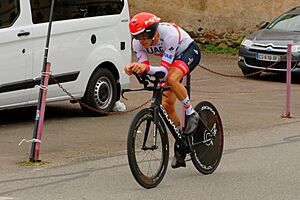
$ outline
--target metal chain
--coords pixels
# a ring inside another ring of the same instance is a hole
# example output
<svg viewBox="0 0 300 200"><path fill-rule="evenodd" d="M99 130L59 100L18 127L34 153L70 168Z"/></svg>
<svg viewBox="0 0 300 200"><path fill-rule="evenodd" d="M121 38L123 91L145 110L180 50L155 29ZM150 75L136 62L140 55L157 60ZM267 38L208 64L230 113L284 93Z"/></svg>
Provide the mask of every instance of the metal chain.
<svg viewBox="0 0 300 200"><path fill-rule="evenodd" d="M280 60L279 60L275 62L261 70L259 70L259 71L244 75L233 75L225 74L218 72L212 70L202 65L198 65L202 68L208 71L209 72L222 76L227 77L240 77L238 78L245 77L249 77L257 75L269 69L270 68L274 67L276 64L280 62ZM284 55L282 56L284 56L288 55L286 54Z"/></svg>
<svg viewBox="0 0 300 200"><path fill-rule="evenodd" d="M123 115L137 110L143 107L148 104L151 100L151 99L148 100L144 103L140 105L139 106L132 109L126 110L128 111L114 112L106 112L96 109L95 108L88 105L83 102L79 99L75 97L62 86L52 74L50 74L50 78L57 84L60 89L70 97L71 97L72 100L78 103L86 108L87 108L92 111L100 114L104 116L113 115Z"/></svg>
<svg viewBox="0 0 300 200"><path fill-rule="evenodd" d="M56 80L54 76L50 73L50 78L57 84L60 89L70 97L74 101L94 112L98 113L105 116L110 115L123 115L132 112L141 108L148 104L151 100L151 99L148 100L144 103L132 109L126 111L116 112L105 112L94 108L88 105L76 98L70 93ZM278 63L280 62L280 60L275 62L263 69L256 72L245 75L232 75L220 73L210 69L202 65L198 65L202 68L207 71L221 76L228 77L249 77L254 76L261 73L274 66ZM282 56L286 56L288 54L286 54Z"/></svg>

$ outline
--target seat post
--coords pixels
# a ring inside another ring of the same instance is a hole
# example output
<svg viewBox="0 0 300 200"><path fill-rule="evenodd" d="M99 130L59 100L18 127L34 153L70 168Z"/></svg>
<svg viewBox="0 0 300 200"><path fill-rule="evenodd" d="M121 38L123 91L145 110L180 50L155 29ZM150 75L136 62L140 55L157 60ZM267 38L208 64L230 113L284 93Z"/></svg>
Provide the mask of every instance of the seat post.
<svg viewBox="0 0 300 200"><path fill-rule="evenodd" d="M188 95L191 100L190 91L190 79L191 77L189 72L187 75L183 77L183 84L187 90ZM183 105L182 108L181 123L182 131L185 126L186 120L185 109Z"/></svg>

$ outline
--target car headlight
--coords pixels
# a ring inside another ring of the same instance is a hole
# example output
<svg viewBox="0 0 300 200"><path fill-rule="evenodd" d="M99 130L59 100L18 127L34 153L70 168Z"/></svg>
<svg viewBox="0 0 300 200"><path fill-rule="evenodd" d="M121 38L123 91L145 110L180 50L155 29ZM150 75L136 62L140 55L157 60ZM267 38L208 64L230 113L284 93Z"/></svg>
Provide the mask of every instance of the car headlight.
<svg viewBox="0 0 300 200"><path fill-rule="evenodd" d="M292 52L300 52L300 45L293 45L292 48Z"/></svg>
<svg viewBox="0 0 300 200"><path fill-rule="evenodd" d="M241 44L242 45L249 48L250 47L252 46L253 42L253 41L245 38L245 40L244 38Z"/></svg>

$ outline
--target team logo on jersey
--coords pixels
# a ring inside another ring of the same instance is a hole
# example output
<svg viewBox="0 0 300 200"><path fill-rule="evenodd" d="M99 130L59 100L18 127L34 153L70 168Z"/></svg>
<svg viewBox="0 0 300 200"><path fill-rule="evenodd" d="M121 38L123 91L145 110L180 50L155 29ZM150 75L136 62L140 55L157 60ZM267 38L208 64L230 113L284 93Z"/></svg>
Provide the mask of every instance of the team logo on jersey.
<svg viewBox="0 0 300 200"><path fill-rule="evenodd" d="M147 52L150 54L162 54L164 51L162 46L158 46L160 47L151 47L147 48Z"/></svg>
<svg viewBox="0 0 300 200"><path fill-rule="evenodd" d="M188 58L189 60L187 64L188 65L190 65L193 61L195 59L191 58Z"/></svg>
<svg viewBox="0 0 300 200"><path fill-rule="evenodd" d="M198 53L199 55L198 50L194 49L194 51L198 56Z"/></svg>
<svg viewBox="0 0 300 200"><path fill-rule="evenodd" d="M138 63L142 58L142 55L140 55L137 59Z"/></svg>
<svg viewBox="0 0 300 200"><path fill-rule="evenodd" d="M169 50L169 51L173 51L174 49L174 47L170 47Z"/></svg>
<svg viewBox="0 0 300 200"><path fill-rule="evenodd" d="M170 59L174 58L173 57L173 56L166 53L164 53L164 57Z"/></svg>

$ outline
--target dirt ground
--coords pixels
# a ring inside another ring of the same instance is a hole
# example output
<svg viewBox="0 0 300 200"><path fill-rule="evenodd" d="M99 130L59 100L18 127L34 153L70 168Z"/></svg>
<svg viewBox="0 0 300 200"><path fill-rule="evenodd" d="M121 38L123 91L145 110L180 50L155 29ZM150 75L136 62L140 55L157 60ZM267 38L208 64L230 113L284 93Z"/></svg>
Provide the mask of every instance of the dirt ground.
<svg viewBox="0 0 300 200"><path fill-rule="evenodd" d="M220 56L204 54L202 58L201 64L208 68L223 74L229 75L229 77L218 75L207 71L199 67L192 73L192 83L191 100L194 105L198 102L204 100L210 101L216 106L220 113L222 118L225 135L225 149L226 147L226 137L237 134L243 137L243 133L253 131L259 131L271 126L274 127L283 124L295 122L300 122L300 88L299 81L293 81L292 90L291 114L292 118L288 119L279 117L285 110L285 100L286 88L284 76L280 76L275 74L265 74L255 79L243 78L237 64L237 56ZM137 111L132 112L125 115L119 115L104 117L85 117L78 105L67 102L49 103L46 110L46 118L43 133L40 155L40 160L49 162L48 166L53 166L96 159L103 157L112 156L119 154L126 154L127 132L130 123ZM35 107L0 111L0 156L1 162L0 169L0 173L11 173L21 170L31 169L32 167L17 166L16 162L28 161L31 144L25 142L20 146L17 144L23 139L31 140L33 132ZM127 109L131 109L141 104L150 99L151 94L147 92L126 94L127 100L120 100L126 104ZM137 81L132 77L131 87L139 87ZM157 57L155 62L158 62Z"/></svg>

